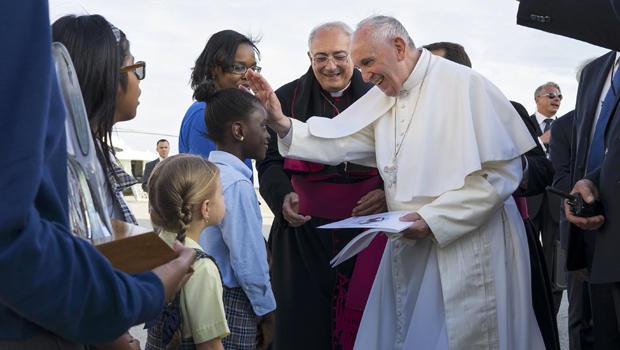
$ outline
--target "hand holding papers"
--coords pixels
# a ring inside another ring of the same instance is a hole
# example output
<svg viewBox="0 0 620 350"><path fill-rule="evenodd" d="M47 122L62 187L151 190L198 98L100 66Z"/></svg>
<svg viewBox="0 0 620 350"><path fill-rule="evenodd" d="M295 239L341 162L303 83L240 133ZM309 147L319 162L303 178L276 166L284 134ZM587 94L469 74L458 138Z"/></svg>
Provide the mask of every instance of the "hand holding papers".
<svg viewBox="0 0 620 350"><path fill-rule="evenodd" d="M332 229L359 228L369 228L357 236L342 249L330 262L332 266L335 266L359 253L368 246L377 234L384 232L389 238L396 239L402 235L400 233L414 223L410 221L400 221L400 218L409 212L403 211L395 211L363 216L353 217L329 224L317 227L319 228Z"/></svg>
<svg viewBox="0 0 620 350"><path fill-rule="evenodd" d="M409 213L408 211L393 211L391 212L386 212L372 215L351 217L340 221L320 226L317 228L332 229L359 228L378 229L381 231L392 233L398 233L404 230L412 224L412 222L399 221L399 218Z"/></svg>

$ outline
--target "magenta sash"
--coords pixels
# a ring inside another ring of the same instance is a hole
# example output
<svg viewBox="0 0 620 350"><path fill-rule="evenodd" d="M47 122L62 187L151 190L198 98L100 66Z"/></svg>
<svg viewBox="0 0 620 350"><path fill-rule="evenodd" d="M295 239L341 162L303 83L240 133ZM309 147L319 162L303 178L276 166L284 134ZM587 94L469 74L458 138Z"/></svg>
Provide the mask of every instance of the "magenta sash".
<svg viewBox="0 0 620 350"><path fill-rule="evenodd" d="M382 256L387 240L385 235L381 234L376 236L368 247L357 255L356 261L346 294L337 296L337 305L341 306L336 309L335 318L334 334L337 335L337 342L343 350L352 350L361 320ZM343 307L340 303L344 303Z"/></svg>
<svg viewBox="0 0 620 350"><path fill-rule="evenodd" d="M522 219L528 219L529 217L527 205L527 202L525 197L518 197L513 194L513 197L516 203L518 209L521 215Z"/></svg>
<svg viewBox="0 0 620 350"><path fill-rule="evenodd" d="M285 158L283 166L285 170L290 170L298 172L314 173L323 170L325 167L325 165L317 163L312 162L293 159Z"/></svg>
<svg viewBox="0 0 620 350"><path fill-rule="evenodd" d="M299 213L302 215L308 215L328 219L342 219L351 216L352 209L356 206L359 199L370 191L381 188L381 178L378 176L374 176L362 181L354 183L332 183L317 181L312 181L305 176L293 175L291 179L291 183L295 191L299 196Z"/></svg>

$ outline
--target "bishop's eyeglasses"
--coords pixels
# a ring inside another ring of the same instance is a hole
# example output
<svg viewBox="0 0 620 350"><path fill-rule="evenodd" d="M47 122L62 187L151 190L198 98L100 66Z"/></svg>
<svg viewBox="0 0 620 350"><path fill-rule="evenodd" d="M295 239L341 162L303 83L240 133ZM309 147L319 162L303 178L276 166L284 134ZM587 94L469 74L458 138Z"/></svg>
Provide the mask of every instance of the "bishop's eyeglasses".
<svg viewBox="0 0 620 350"><path fill-rule="evenodd" d="M341 51L342 52L337 52L331 55L323 54L324 53L319 53L313 56L312 55L312 60L316 65L321 66L327 64L328 61L332 59L335 64L343 64L347 62L349 55L347 52Z"/></svg>

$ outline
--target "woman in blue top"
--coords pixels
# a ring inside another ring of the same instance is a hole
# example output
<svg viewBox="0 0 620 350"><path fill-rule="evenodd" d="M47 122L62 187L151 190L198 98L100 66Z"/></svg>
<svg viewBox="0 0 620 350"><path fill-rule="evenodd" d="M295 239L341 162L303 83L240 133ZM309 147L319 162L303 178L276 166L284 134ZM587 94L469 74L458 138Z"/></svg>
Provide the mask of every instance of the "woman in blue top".
<svg viewBox="0 0 620 350"><path fill-rule="evenodd" d="M195 63L191 77L191 86L194 91L193 96L195 102L189 107L182 121L179 137L179 152L196 154L208 158L210 152L216 149L215 143L208 136L207 128L204 121L207 91L214 89L237 88L241 86L249 88L245 75L249 67L260 73L261 68L257 66L257 57L260 58L260 53L254 40L233 30L223 30L212 35ZM250 160L246 158L245 162L248 167L252 168Z"/></svg>

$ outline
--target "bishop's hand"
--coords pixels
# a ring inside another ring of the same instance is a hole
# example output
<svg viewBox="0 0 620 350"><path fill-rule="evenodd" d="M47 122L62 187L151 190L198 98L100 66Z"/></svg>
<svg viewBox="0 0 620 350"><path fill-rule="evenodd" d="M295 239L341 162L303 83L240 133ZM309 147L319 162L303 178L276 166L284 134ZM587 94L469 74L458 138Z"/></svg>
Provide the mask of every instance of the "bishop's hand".
<svg viewBox="0 0 620 350"><path fill-rule="evenodd" d="M267 123L273 130L277 132L280 137L286 136L291 126L291 122L289 118L283 114L280 102L270 85L265 78L258 73L253 71L251 68L247 70L246 77L252 91L269 112Z"/></svg>
<svg viewBox="0 0 620 350"><path fill-rule="evenodd" d="M311 219L311 217L306 215L299 215L299 198L298 193L292 192L287 194L284 198L282 210L283 218L288 222L289 226L293 227L297 227L301 226Z"/></svg>

